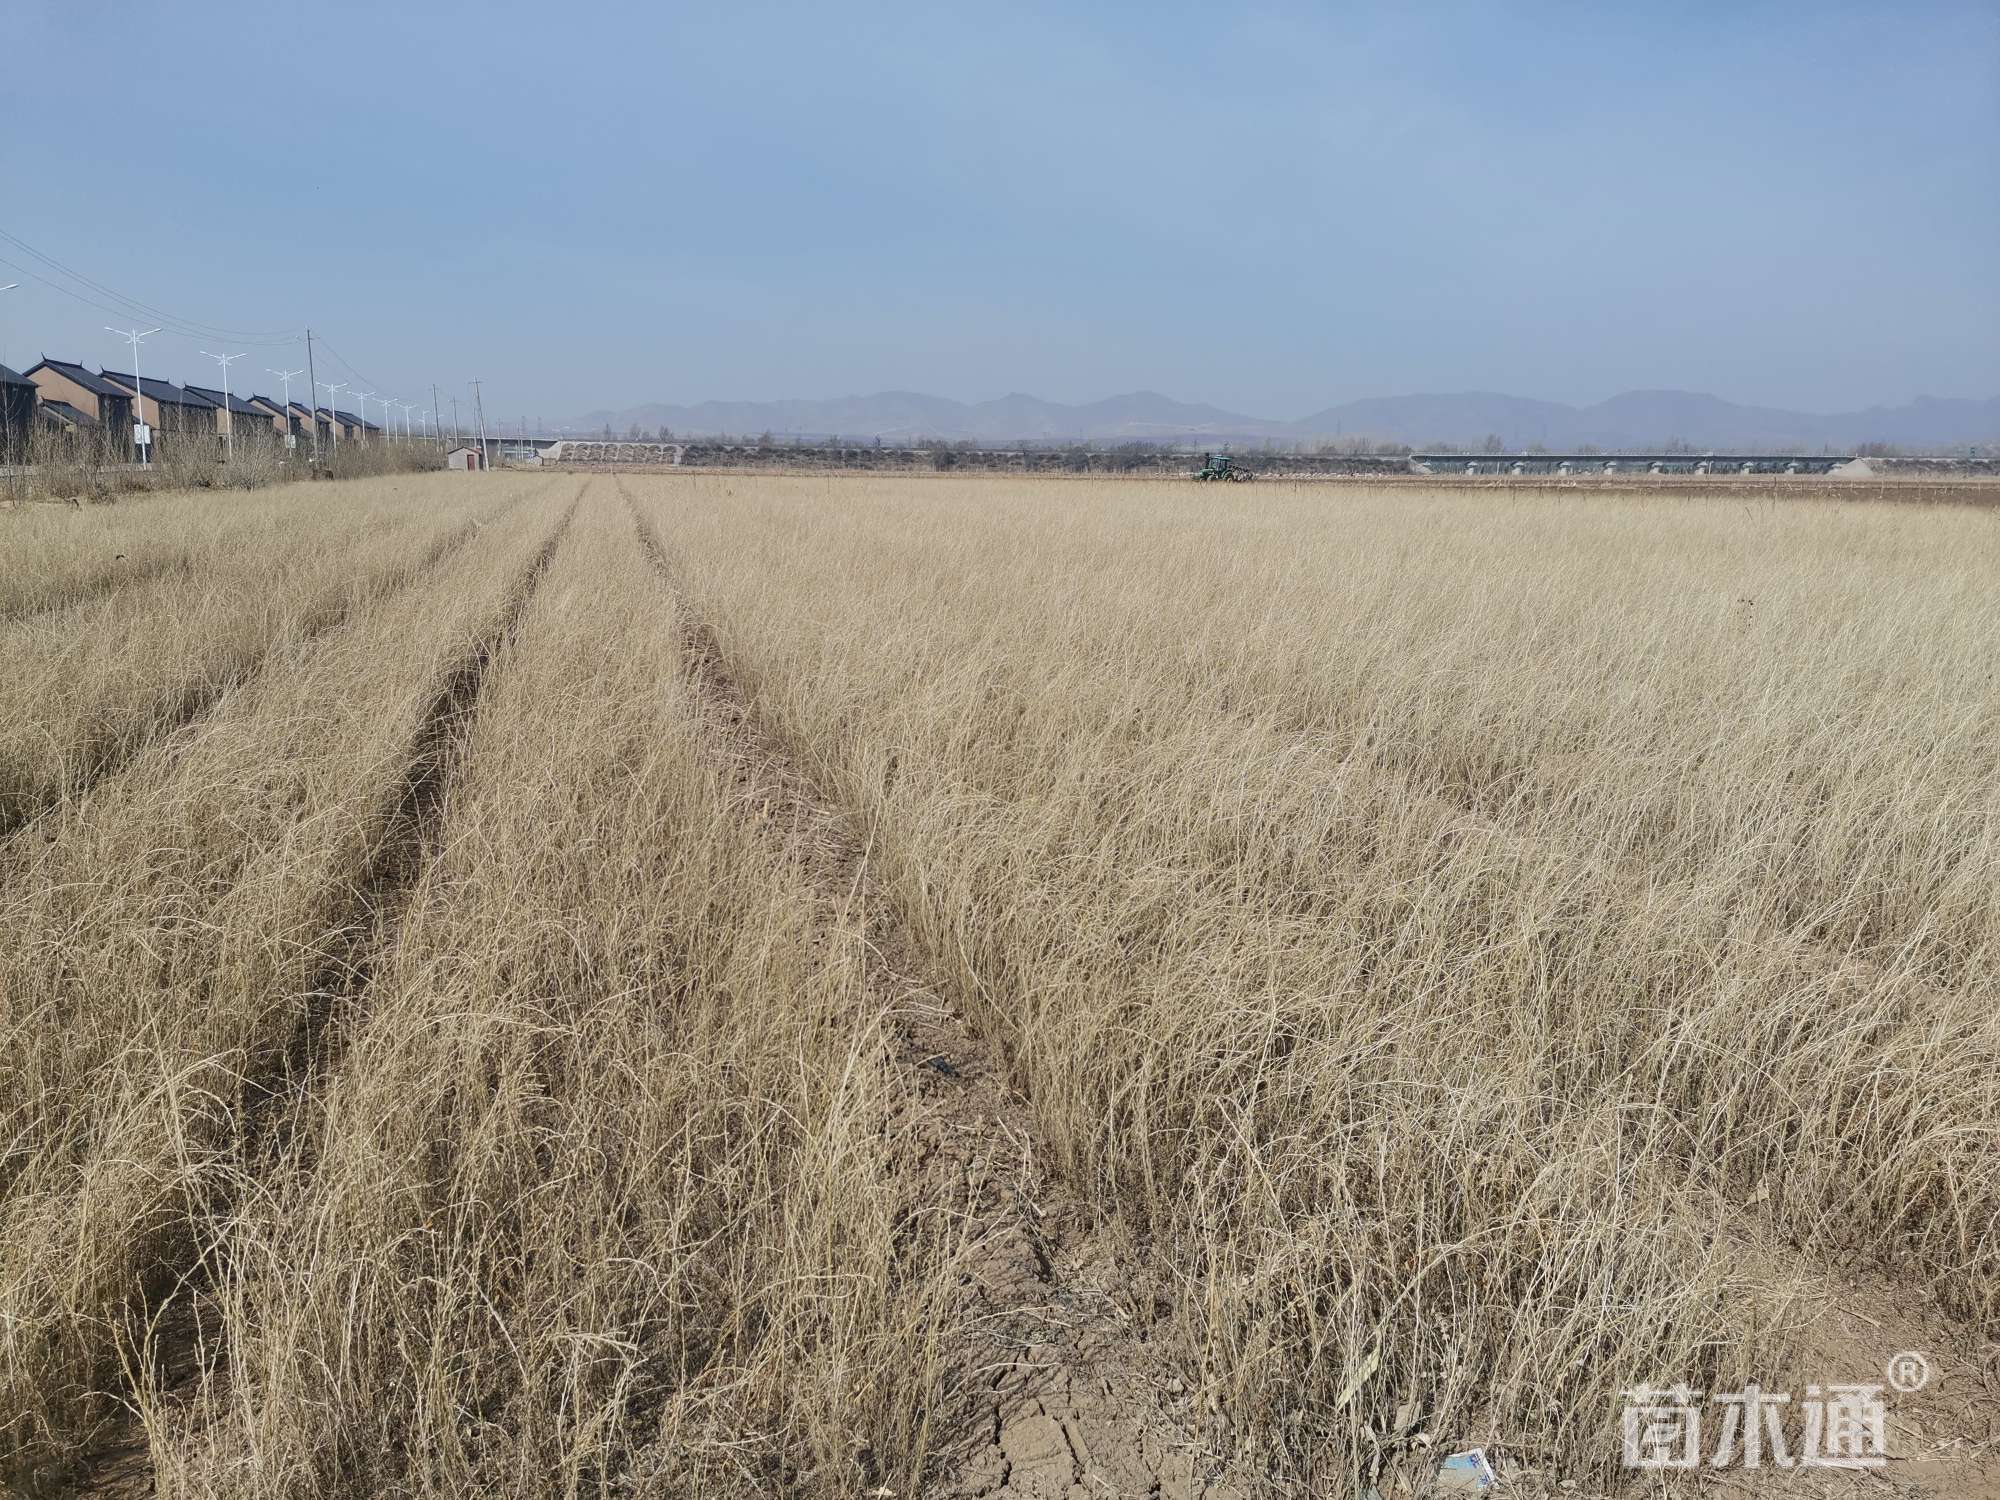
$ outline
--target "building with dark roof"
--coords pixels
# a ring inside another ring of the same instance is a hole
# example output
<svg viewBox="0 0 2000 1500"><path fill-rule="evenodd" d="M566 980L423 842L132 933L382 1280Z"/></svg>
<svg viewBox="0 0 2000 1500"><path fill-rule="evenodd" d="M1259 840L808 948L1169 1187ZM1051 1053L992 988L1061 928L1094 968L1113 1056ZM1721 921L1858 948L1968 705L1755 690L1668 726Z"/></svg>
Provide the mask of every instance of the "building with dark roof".
<svg viewBox="0 0 2000 1500"><path fill-rule="evenodd" d="M281 402L258 394L246 398L246 404L258 413L275 433L284 434L292 430L285 405Z"/></svg>
<svg viewBox="0 0 2000 1500"><path fill-rule="evenodd" d="M214 436L220 432L222 409L218 403L162 380L103 370L101 378L135 397L140 419L161 436L177 435Z"/></svg>
<svg viewBox="0 0 2000 1500"><path fill-rule="evenodd" d="M323 409L317 411L302 403L291 402L288 409L291 430L303 439L310 433L319 444L324 445L331 441L331 428Z"/></svg>
<svg viewBox="0 0 2000 1500"><path fill-rule="evenodd" d="M336 434L339 442L353 442L366 441L370 435L379 432L379 428L352 413L343 410L321 407L316 410L324 438L330 438Z"/></svg>
<svg viewBox="0 0 2000 1500"><path fill-rule="evenodd" d="M38 389L33 380L0 364L0 462L17 463L27 462L38 399Z"/></svg>
<svg viewBox="0 0 2000 1500"><path fill-rule="evenodd" d="M131 395L76 363L45 358L24 373L37 386L43 403L59 403L92 418L106 457L120 462L130 458L133 409Z"/></svg>
<svg viewBox="0 0 2000 1500"><path fill-rule="evenodd" d="M210 402L217 408L216 412L218 431L238 437L260 436L271 427L270 416L249 401L218 389L206 388L190 384L183 389Z"/></svg>
<svg viewBox="0 0 2000 1500"><path fill-rule="evenodd" d="M38 402L37 413L46 430L77 437L95 437L99 435L100 424L87 413L60 400L43 399Z"/></svg>

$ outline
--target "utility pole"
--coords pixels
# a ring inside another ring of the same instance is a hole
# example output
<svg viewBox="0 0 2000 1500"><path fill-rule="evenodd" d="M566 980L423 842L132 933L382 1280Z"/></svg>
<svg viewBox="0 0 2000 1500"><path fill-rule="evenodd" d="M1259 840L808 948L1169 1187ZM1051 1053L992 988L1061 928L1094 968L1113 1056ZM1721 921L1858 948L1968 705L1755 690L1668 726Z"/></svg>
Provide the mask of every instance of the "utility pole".
<svg viewBox="0 0 2000 1500"><path fill-rule="evenodd" d="M144 420L144 399L143 384L140 372L139 345L142 339L162 330L156 328L149 330L117 330L107 326L106 330L127 338L132 348L134 369L133 376L135 391L133 441L140 454L141 469L150 467L151 432Z"/></svg>
<svg viewBox="0 0 2000 1500"><path fill-rule="evenodd" d="M458 406L459 406L458 398L454 397L452 403L452 434L451 441L453 446L458 446L460 442L460 427Z"/></svg>
<svg viewBox="0 0 2000 1500"><path fill-rule="evenodd" d="M320 460L316 399L313 393L317 390L316 373L313 368L312 336L309 327L306 331L306 345L308 356L308 399L309 424L312 436L312 459L314 471L318 471Z"/></svg>
<svg viewBox="0 0 2000 1500"><path fill-rule="evenodd" d="M11 441L11 435L7 430L8 424L4 416L0 416L0 449L4 449ZM27 432L23 434L22 442L31 445L34 433L34 424L31 419ZM16 289L19 283L0 284L0 292ZM4 356L4 343L0 343L0 356ZM29 449L24 447L22 454L24 458L28 456ZM4 363L4 358L0 358L0 363Z"/></svg>
<svg viewBox="0 0 2000 1500"><path fill-rule="evenodd" d="M432 382L433 404L429 414L433 419L433 436L436 440L441 454L443 450L442 431L442 407L438 398L437 385Z"/></svg>
<svg viewBox="0 0 2000 1500"><path fill-rule="evenodd" d="M367 429L366 406L367 402L375 393L371 392L362 393L354 389L359 409L357 416L360 424L359 440L365 445L367 441Z"/></svg>
<svg viewBox="0 0 2000 1500"><path fill-rule="evenodd" d="M480 381L476 380L470 382L473 391L481 451L481 466L483 471L490 472L490 454L483 414L483 398Z"/></svg>
<svg viewBox="0 0 2000 1500"><path fill-rule="evenodd" d="M266 372L275 375L283 384L283 394L286 447L290 449L296 449L296 436L292 431L293 419L290 408L289 393L289 380L306 371L298 370L287 372L279 371L266 367Z"/></svg>
<svg viewBox="0 0 2000 1500"><path fill-rule="evenodd" d="M233 443L234 413L230 405L229 390L229 365L235 360L245 356L241 353L226 355L217 355L205 350L200 351L203 355L217 360L221 370L224 401L222 407L226 454L226 461L233 463Z"/></svg>

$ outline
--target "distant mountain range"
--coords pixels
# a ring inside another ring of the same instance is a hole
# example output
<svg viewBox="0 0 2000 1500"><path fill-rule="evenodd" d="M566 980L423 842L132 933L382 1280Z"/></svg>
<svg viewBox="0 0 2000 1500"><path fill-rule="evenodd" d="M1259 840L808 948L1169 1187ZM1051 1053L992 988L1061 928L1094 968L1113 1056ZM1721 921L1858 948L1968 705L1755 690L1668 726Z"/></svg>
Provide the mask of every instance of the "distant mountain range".
<svg viewBox="0 0 2000 1500"><path fill-rule="evenodd" d="M1415 445L1477 445L1496 434L1509 450L1537 444L1556 452L1585 446L1642 451L1676 441L1701 449L1849 449L1874 441L1923 450L2000 442L2000 400L1919 398L1909 404L1827 415L1734 404L1708 394L1635 390L1586 407L1491 393L1369 398L1333 406L1292 422L1258 418L1143 391L1073 406L1021 394L970 404L918 393L896 392L833 399L645 405L587 413L566 426L580 433L669 430L678 435L838 437L898 444L922 438L984 442L1273 440L1284 444L1358 438Z"/></svg>

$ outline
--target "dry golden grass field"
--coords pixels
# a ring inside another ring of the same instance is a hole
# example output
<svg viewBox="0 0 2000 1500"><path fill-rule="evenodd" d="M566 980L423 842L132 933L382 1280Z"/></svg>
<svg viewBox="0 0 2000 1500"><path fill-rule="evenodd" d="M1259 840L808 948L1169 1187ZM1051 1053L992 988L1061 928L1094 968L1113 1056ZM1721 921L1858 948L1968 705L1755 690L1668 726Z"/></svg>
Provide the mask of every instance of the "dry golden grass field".
<svg viewBox="0 0 2000 1500"><path fill-rule="evenodd" d="M2000 511L1865 503L1007 479L510 473L413 476L0 514L0 1479L26 1494L957 1497L1418 1495L1446 1452L1483 1445L1513 1494L1660 1494L1620 1468L1624 1390L1878 1380L1897 1350L1930 1356L1929 1386L1890 1400L1887 1467L1790 1475L1792 1494L2000 1494ZM1757 1475L1675 1475L1669 1492L1761 1493Z"/></svg>

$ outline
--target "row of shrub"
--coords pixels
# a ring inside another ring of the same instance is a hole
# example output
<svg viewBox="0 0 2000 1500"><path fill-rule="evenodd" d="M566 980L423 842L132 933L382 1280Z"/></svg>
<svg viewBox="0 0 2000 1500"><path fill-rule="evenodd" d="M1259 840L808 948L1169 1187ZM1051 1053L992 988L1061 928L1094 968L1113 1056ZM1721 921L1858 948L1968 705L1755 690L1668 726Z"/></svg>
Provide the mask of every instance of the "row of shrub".
<svg viewBox="0 0 2000 1500"><path fill-rule="evenodd" d="M347 442L321 449L316 459L309 446L287 451L275 433L240 435L229 453L219 439L205 434L160 434L149 466L134 465L125 454L108 451L97 435L39 432L30 439L25 463L0 479L0 496L13 500L99 500L126 493L165 489L221 488L248 489L290 480L318 477L345 478L442 469L443 453L431 440L380 439L369 443Z"/></svg>

